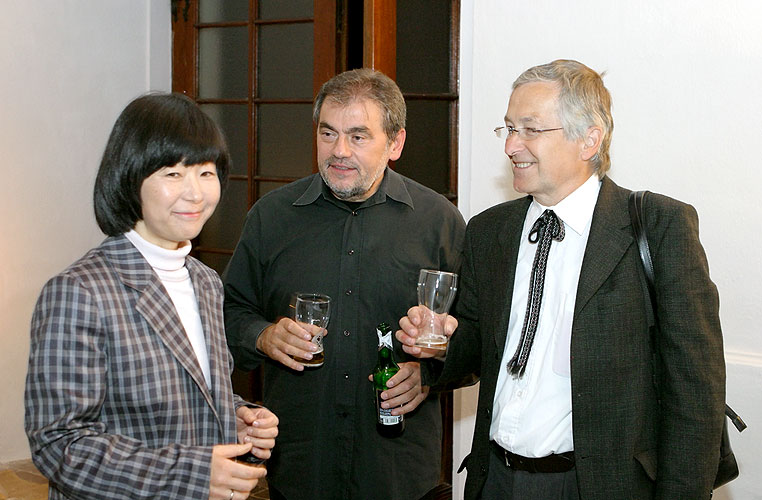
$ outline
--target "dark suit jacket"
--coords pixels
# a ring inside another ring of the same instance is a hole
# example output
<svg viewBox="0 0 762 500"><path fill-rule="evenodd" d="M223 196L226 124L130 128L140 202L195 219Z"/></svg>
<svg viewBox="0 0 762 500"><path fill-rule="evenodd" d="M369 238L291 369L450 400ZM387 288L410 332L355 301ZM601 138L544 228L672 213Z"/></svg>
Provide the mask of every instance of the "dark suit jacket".
<svg viewBox="0 0 762 500"><path fill-rule="evenodd" d="M596 204L579 280L571 338L571 379L574 447L578 482L582 500L652 499L683 500L708 498L718 462L725 393L725 371L716 287L710 280L706 258L698 236L698 219L693 207L663 196L650 196L647 208L647 229L655 267L660 333L653 339L648 331L654 320L629 217L627 201L629 192L605 177ZM531 199L527 197L496 206L473 218L468 224L459 301L455 312L460 324L453 336L438 384L448 384L472 372L480 377L479 398L472 451L463 464L468 468L465 499L477 499L487 475L490 427L495 389L506 339L520 233ZM659 392L653 380L658 373Z"/></svg>
<svg viewBox="0 0 762 500"><path fill-rule="evenodd" d="M173 304L162 283L139 251L124 236L110 237L44 286L33 315L29 368L26 387L26 428L35 465L50 481L50 498L145 499L208 498L212 444L236 442L235 405L244 403L233 395L230 379L232 359L227 350L222 313L222 284L216 273L189 256L186 261L197 298L210 361L212 388L207 388L202 371Z"/></svg>

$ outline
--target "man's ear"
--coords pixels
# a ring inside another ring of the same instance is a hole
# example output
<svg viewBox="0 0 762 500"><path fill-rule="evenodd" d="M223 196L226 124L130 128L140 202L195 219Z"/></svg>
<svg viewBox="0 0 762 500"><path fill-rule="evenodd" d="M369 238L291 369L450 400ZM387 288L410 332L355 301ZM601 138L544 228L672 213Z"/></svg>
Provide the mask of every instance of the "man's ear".
<svg viewBox="0 0 762 500"><path fill-rule="evenodd" d="M597 126L593 126L588 128L584 138L580 152L580 158L584 161L589 161L598 151L601 145L603 137L603 132L601 128Z"/></svg>
<svg viewBox="0 0 762 500"><path fill-rule="evenodd" d="M406 131L403 127L397 134L395 138L391 143L389 147L389 158L391 161L395 161L399 159L404 146L405 141L406 137Z"/></svg>

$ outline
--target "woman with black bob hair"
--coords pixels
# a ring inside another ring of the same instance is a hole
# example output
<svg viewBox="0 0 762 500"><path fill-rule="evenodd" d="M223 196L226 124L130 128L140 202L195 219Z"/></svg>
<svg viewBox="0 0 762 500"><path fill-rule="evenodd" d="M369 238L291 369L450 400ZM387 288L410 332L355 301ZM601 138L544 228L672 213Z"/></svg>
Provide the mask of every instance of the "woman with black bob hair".
<svg viewBox="0 0 762 500"><path fill-rule="evenodd" d="M267 409L247 403L233 393L230 378L233 363L225 341L222 306L223 294L219 275L189 255L191 244L218 204L229 170L229 154L221 130L188 98L182 95L151 93L133 100L119 116L109 138L95 182L94 204L97 223L108 238L43 286L32 320L30 357L25 396L25 426L35 464L49 480L49 498L148 499L206 498L218 500L245 499L267 470L235 461L235 457L249 453L261 461L269 458L277 432L277 417Z"/></svg>
<svg viewBox="0 0 762 500"><path fill-rule="evenodd" d="M192 100L181 94L166 94L152 93L140 97L129 104L117 119L108 141L96 179L94 194L94 202L96 221L103 232L109 236L116 236L132 229L137 221L142 218L140 192L143 181L162 167L181 163L185 165L197 165L211 162L215 164L221 188L226 185L230 161L224 137L215 122L202 112Z"/></svg>

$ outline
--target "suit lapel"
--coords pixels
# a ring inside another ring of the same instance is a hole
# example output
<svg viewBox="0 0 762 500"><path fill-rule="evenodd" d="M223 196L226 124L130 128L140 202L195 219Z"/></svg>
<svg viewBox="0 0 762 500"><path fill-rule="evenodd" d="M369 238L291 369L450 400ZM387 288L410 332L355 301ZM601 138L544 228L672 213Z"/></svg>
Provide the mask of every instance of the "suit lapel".
<svg viewBox="0 0 762 500"><path fill-rule="evenodd" d="M506 304L500 309L501 313L499 322L494 333L495 347L499 353L503 352L505 344L511 309L518 253L521 240L523 227L527 211L531 203L531 197L526 197L507 204L508 211L503 225L498 235L498 244L499 253L493 256L493 261L496 268L493 280L495 284L496 304ZM488 264L487 268L492 269L493 265Z"/></svg>
<svg viewBox="0 0 762 500"><path fill-rule="evenodd" d="M115 237L105 249L105 253L124 285L141 292L135 308L162 341L166 347L193 379L209 405L216 413L213 398L206 383L195 353L184 329L175 307L168 294L158 277L140 252L123 236Z"/></svg>
<svg viewBox="0 0 762 500"><path fill-rule="evenodd" d="M627 249L633 242L633 237L630 230L630 222L627 205L627 191L619 187L606 176L603 180L594 212L589 236L581 269L575 306L574 318L576 319L579 313L612 272L623 257Z"/></svg>

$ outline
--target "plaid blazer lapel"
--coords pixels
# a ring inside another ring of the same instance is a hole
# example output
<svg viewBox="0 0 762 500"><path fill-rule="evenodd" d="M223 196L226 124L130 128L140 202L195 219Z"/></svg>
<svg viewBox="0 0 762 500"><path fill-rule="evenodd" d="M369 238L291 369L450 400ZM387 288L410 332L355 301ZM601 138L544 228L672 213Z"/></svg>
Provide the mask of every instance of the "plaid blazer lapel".
<svg viewBox="0 0 762 500"><path fill-rule="evenodd" d="M180 320L175 307L168 294L158 277L140 252L123 235L112 238L104 246L104 251L123 283L141 293L135 308L161 339L167 348L183 367L191 376L211 408L217 414L212 395L207 386L195 353Z"/></svg>
<svg viewBox="0 0 762 500"><path fill-rule="evenodd" d="M209 356L212 389L218 409L217 418L221 420L221 414L224 410L224 402L232 400L233 394L230 379L232 368L232 359L229 353L224 332L223 305L223 294L221 281L214 271L206 267L195 259L188 257L186 261L198 302L200 315ZM219 331L219 335L214 334Z"/></svg>

